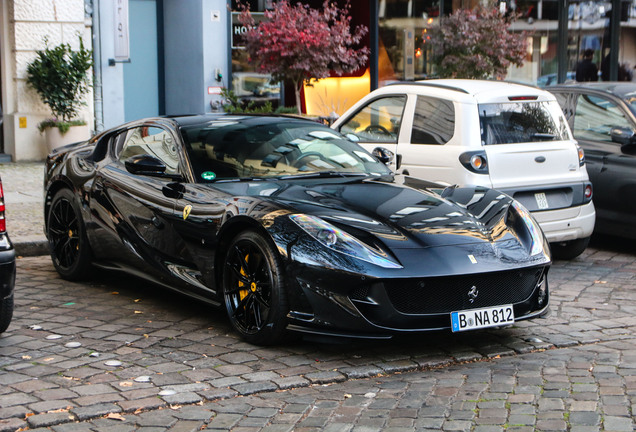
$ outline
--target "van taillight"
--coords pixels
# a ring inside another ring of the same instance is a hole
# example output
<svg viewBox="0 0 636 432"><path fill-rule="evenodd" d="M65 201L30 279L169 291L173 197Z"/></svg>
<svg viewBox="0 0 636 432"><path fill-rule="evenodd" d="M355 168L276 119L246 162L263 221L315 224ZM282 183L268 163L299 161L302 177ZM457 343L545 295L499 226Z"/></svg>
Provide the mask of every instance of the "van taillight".
<svg viewBox="0 0 636 432"><path fill-rule="evenodd" d="M538 96L511 96L507 98L511 101L526 101L530 100L533 101L538 99Z"/></svg>
<svg viewBox="0 0 636 432"><path fill-rule="evenodd" d="M5 207L4 196L3 191L2 184L0 181L0 233L2 233L6 232Z"/></svg>

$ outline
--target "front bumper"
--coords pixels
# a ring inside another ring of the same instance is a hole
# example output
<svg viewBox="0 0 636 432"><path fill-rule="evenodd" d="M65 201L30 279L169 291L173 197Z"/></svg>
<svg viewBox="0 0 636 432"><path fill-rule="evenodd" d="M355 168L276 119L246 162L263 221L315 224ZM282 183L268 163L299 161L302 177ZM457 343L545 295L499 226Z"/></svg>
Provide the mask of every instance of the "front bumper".
<svg viewBox="0 0 636 432"><path fill-rule="evenodd" d="M593 232L596 216L593 202L588 203L580 206L563 209L546 211L538 211L532 212L533 217L537 220L545 235L550 243L566 241L589 237Z"/></svg>
<svg viewBox="0 0 636 432"><path fill-rule="evenodd" d="M449 330L451 326L450 312L509 304L513 304L516 321L533 318L546 314L549 310L549 294L547 278L548 265L541 265L522 269L514 269L506 271L472 275L397 279L370 279L340 275L331 277L323 271L317 271L308 268L297 274L289 288L300 295L291 301L292 310L289 315L290 329L303 332L345 336L349 337L384 338L395 334L422 332L436 330ZM478 286L480 295L474 303L469 303L468 292L473 286Z"/></svg>

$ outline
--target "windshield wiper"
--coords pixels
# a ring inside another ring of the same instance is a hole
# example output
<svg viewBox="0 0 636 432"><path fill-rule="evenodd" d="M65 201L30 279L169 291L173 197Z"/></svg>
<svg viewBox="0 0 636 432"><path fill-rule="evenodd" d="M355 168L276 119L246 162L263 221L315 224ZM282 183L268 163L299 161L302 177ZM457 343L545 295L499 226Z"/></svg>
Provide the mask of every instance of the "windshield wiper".
<svg viewBox="0 0 636 432"><path fill-rule="evenodd" d="M234 178L223 178L215 180L214 183L236 182L241 182L260 181L265 180L268 178L258 177L238 177Z"/></svg>
<svg viewBox="0 0 636 432"><path fill-rule="evenodd" d="M291 179L325 178L336 177L348 178L349 177L367 177L371 175L367 173L351 172L327 171L321 171L319 172L313 172L298 174L281 176L276 178L284 180Z"/></svg>
<svg viewBox="0 0 636 432"><path fill-rule="evenodd" d="M530 136L533 138L535 138L541 140L553 140L555 139L555 135L554 134L546 133L534 133Z"/></svg>

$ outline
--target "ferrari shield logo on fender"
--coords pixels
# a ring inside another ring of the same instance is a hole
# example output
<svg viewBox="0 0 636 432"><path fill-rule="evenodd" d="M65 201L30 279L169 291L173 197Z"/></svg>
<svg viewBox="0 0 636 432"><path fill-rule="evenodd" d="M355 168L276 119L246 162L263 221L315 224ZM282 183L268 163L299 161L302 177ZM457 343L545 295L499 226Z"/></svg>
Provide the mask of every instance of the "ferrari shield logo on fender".
<svg viewBox="0 0 636 432"><path fill-rule="evenodd" d="M183 220L186 220L190 214L192 207L191 205L186 205L183 210Z"/></svg>
<svg viewBox="0 0 636 432"><path fill-rule="evenodd" d="M477 262L476 258L471 254L469 254L468 257L472 264L476 264Z"/></svg>

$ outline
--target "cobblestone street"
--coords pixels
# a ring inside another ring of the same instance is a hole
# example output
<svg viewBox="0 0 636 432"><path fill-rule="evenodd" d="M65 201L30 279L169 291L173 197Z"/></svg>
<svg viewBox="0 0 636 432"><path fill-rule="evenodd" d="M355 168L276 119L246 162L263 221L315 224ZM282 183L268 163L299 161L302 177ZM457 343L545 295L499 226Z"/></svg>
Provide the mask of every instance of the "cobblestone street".
<svg viewBox="0 0 636 432"><path fill-rule="evenodd" d="M635 252L601 244L591 248L576 261L555 263L550 272L552 314L548 318L516 323L510 328L461 334L434 333L387 341L358 341L334 339L306 339L283 346L263 348L243 343L235 336L222 312L132 278L115 273L97 272L91 283L67 283L58 278L47 256L19 259L15 319L0 339L0 431L31 430L80 431L174 430L183 431L206 429L245 431L412 431L416 430L481 431L519 430L634 431L633 412L636 408L636 299L634 283L636 276Z"/></svg>

